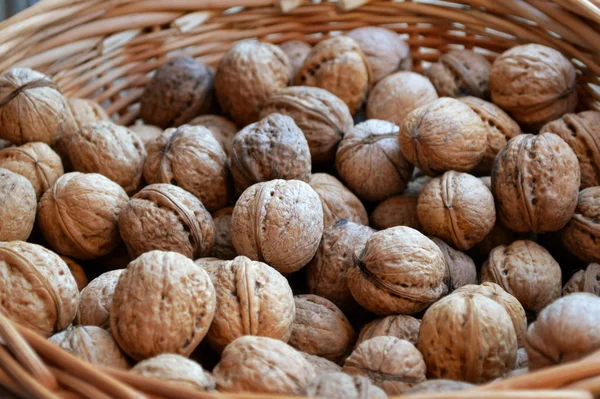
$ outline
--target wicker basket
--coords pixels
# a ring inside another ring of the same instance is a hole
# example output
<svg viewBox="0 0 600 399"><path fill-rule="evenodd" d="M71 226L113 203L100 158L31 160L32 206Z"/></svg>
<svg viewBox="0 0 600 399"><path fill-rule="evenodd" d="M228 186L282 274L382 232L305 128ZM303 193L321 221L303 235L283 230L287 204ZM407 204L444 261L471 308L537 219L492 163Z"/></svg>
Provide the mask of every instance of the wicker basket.
<svg viewBox="0 0 600 399"><path fill-rule="evenodd" d="M383 25L405 35L411 47L416 71L420 70L448 50L460 48L474 49L492 59L505 50L518 44L536 42L559 49L572 60L578 71L581 109L600 109L600 0L423 0L419 1L309 0L43 0L35 6L0 24L0 73L14 66L30 67L49 74L67 96L91 98L102 104L117 123L129 124L137 119L139 99L150 72L174 55L190 55L214 66L235 41L252 38L275 43L299 38L312 43L360 26ZM47 398L217 398L260 398L268 395L233 394L225 395L203 393L120 371L92 366L59 349L27 329L13 324L0 315L0 365L0 397ZM591 398L600 393L600 352L580 361L498 381L467 391L455 393L410 396L410 398Z"/></svg>

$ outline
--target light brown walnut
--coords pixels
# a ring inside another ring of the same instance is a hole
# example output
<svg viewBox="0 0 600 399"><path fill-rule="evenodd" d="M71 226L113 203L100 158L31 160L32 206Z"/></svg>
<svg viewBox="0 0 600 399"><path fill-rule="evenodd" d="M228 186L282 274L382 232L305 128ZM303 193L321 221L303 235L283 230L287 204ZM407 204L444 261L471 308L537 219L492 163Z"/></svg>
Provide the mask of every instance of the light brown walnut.
<svg viewBox="0 0 600 399"><path fill-rule="evenodd" d="M20 240L24 241L28 239L33 229L36 218L36 207L37 205L35 189L27 178L22 175L0 167L0 221L0 241L15 241Z"/></svg>
<svg viewBox="0 0 600 399"><path fill-rule="evenodd" d="M477 284L477 270L473 261L468 255L453 248L440 238L434 237L429 237L439 248L442 252L447 266L444 282L447 288L446 292L450 293L459 288L469 284Z"/></svg>
<svg viewBox="0 0 600 399"><path fill-rule="evenodd" d="M316 398L339 399L387 399L386 393L378 387L372 384L370 380L366 377L357 375L353 376L340 372L331 372L333 373L320 374L308 385L304 393L307 397Z"/></svg>
<svg viewBox="0 0 600 399"><path fill-rule="evenodd" d="M434 63L425 71L425 75L429 78L435 87L439 95L443 97L455 97L472 96L487 100L490 96L489 77L491 65L487 58L482 55L470 50L453 50L444 54L439 58L438 62Z"/></svg>
<svg viewBox="0 0 600 399"><path fill-rule="evenodd" d="M383 318L377 319L364 326L361 331L356 342L355 347L359 345L363 342L375 337L382 336L390 336L407 341L416 346L421 321L413 317L405 315L394 315Z"/></svg>
<svg viewBox="0 0 600 399"><path fill-rule="evenodd" d="M291 40L279 44L279 46L283 52L287 55L292 67L292 80L294 79L297 73L304 63L305 59L312 49L311 45L303 41L297 40Z"/></svg>
<svg viewBox="0 0 600 399"><path fill-rule="evenodd" d="M221 116L215 115L205 115L194 118L188 125L202 126L208 129L219 143L227 155L230 156L232 152L232 145L234 137L238 131L237 126L229 120Z"/></svg>
<svg viewBox="0 0 600 399"><path fill-rule="evenodd" d="M215 240L214 245L209 255L222 260L232 260L238 255L231 240L230 229L230 225L234 207L225 207L213 213L212 216L215 228Z"/></svg>
<svg viewBox="0 0 600 399"><path fill-rule="evenodd" d="M201 365L180 355L174 354L162 354L157 356L143 361L134 366L131 370L132 373L175 384L185 387L201 391L215 391L215 381L211 374L203 369Z"/></svg>
<svg viewBox="0 0 600 399"><path fill-rule="evenodd" d="M337 178L325 173L317 173L312 175L309 183L321 199L324 218L324 227L327 228L341 219L345 219L350 222L366 225L368 225L368 216L364 206L360 200L346 187Z"/></svg>
<svg viewBox="0 0 600 399"><path fill-rule="evenodd" d="M587 262L600 262L600 243L597 242L600 238L600 187L590 187L579 192L577 206L571 219L561 232L561 238L564 245L571 253L580 259Z"/></svg>
<svg viewBox="0 0 600 399"><path fill-rule="evenodd" d="M410 227L417 230L421 230L421 226L417 214L417 207L418 197L409 195L397 195L389 198L380 203L373 211L370 216L370 223L372 227L378 230L383 230L391 227L402 226Z"/></svg>
<svg viewBox="0 0 600 399"><path fill-rule="evenodd" d="M194 263L198 266L202 267L209 275L209 276L217 270L222 265L227 263L229 261L211 257L207 257L203 258L195 259Z"/></svg>
<svg viewBox="0 0 600 399"><path fill-rule="evenodd" d="M78 264L75 260L65 256L59 256L65 262L72 274L75 279L78 289L81 292L88 284L88 279L82 266Z"/></svg>
<svg viewBox="0 0 600 399"><path fill-rule="evenodd" d="M80 294L79 306L75 320L75 324L87 326L97 326L106 329L110 329L110 310L112 305L114 290L124 269L118 269L101 274L90 282L87 287L82 290Z"/></svg>
<svg viewBox="0 0 600 399"><path fill-rule="evenodd" d="M575 292L585 292L600 296L600 264L594 263L590 263L584 270L580 270L574 274L564 286L562 292L563 297Z"/></svg>
<svg viewBox="0 0 600 399"><path fill-rule="evenodd" d="M144 145L145 147L152 141L159 137L163 133L163 129L153 125L149 125L141 123L136 123L136 124L129 126L128 129L137 135Z"/></svg>
<svg viewBox="0 0 600 399"><path fill-rule="evenodd" d="M317 376L320 375L335 372L341 372L342 367L335 363L325 358L305 353L306 352L299 352L314 368L316 372Z"/></svg>
<svg viewBox="0 0 600 399"><path fill-rule="evenodd" d="M93 100L80 98L69 98L68 101L72 114L79 128L81 128L88 124L111 120L108 115L101 105Z"/></svg>
<svg viewBox="0 0 600 399"><path fill-rule="evenodd" d="M430 379L414 386L410 389L405 392L406 395L421 393L425 394L428 393L438 393L460 391L475 388L474 384L467 383L465 382L446 379Z"/></svg>

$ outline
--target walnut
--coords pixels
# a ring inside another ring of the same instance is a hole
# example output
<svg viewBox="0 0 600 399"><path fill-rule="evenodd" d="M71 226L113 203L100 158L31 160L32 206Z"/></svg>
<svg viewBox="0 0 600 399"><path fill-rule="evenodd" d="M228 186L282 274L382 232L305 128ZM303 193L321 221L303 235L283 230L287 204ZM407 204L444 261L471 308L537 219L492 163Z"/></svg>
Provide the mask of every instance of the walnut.
<svg viewBox="0 0 600 399"><path fill-rule="evenodd" d="M296 75L295 85L319 87L332 93L344 101L353 115L360 109L367 96L367 93L373 77L369 62L361 50L358 43L348 36L334 36L319 42L306 57L305 62Z"/></svg>
<svg viewBox="0 0 600 399"><path fill-rule="evenodd" d="M482 55L469 50L453 50L442 55L437 62L432 64L425 74L431 81L435 87L439 95L443 97L455 97L472 96L487 100L490 96L489 77L491 65L487 58Z"/></svg>
<svg viewBox="0 0 600 399"><path fill-rule="evenodd" d="M297 351L282 341L266 337L244 336L237 339L227 346L222 355L221 360L212 372L217 382L217 387L220 392L244 392L265 393L285 395L300 395L306 387L316 376L314 367Z"/></svg>
<svg viewBox="0 0 600 399"><path fill-rule="evenodd" d="M127 205L128 197L125 191L118 184L99 174L73 172L62 175L55 183L41 198L38 207L38 223L43 236L54 249L61 254L78 259L92 259L111 253L121 242L117 222L120 211Z"/></svg>
<svg viewBox="0 0 600 399"><path fill-rule="evenodd" d="M0 242L0 273L3 277L0 281L0 309L10 319L27 327L46 337L64 329L69 325L75 316L77 310L79 295L76 282L64 261L57 255L41 246L20 241Z"/></svg>
<svg viewBox="0 0 600 399"><path fill-rule="evenodd" d="M354 257L355 266L349 271L348 285L356 301L368 310L379 315L404 314L411 314L419 312L440 298L444 289L443 279L446 271L446 266L442 253L435 243L416 230L403 226L399 226L374 233L367 241L365 246L356 251Z"/></svg>
<svg viewBox="0 0 600 399"><path fill-rule="evenodd" d="M173 58L158 68L155 74L146 87L140 101L140 115L144 122L164 129L179 126L188 122L196 116L207 112L211 110L213 99L213 92L214 75L213 70L190 56Z"/></svg>
<svg viewBox="0 0 600 399"><path fill-rule="evenodd" d="M539 314L535 322L530 325L527 334L525 346L529 360L529 369L534 370L577 360L595 352L600 348L600 322L599 318L600 312L600 297L587 293L573 293L552 303Z"/></svg>
<svg viewBox="0 0 600 399"><path fill-rule="evenodd" d="M490 174L495 159L498 153L502 150L509 140L517 135L521 134L521 129L517 123L507 114L500 108L494 104L475 97L462 97L459 100L467 105L476 113L477 113L484 123L487 131L487 147L482 159L478 165L474 168L474 172L481 174Z"/></svg>
<svg viewBox="0 0 600 399"><path fill-rule="evenodd" d="M209 275L209 277L213 273L222 265L227 263L229 261L211 257L207 257L205 258L200 258L195 260L194 263L198 266L202 267Z"/></svg>
<svg viewBox="0 0 600 399"><path fill-rule="evenodd" d="M387 399L386 393L378 387L371 384L370 380L366 377L358 375L353 376L340 372L331 372L333 373L320 374L308 385L304 394L309 397L314 398L343 399Z"/></svg>
<svg viewBox="0 0 600 399"><path fill-rule="evenodd" d="M475 388L474 384L458 381L446 379L431 379L415 385L404 393L407 395L409 395L421 393L425 394L430 393L435 393L450 392L466 390L470 389Z"/></svg>
<svg viewBox="0 0 600 399"><path fill-rule="evenodd" d="M422 106L430 103L438 99L437 93L434 87L431 83L428 78L413 72L397 72L383 79L374 87L369 96L366 110L368 119L376 119L385 120L400 125L407 115L412 111Z"/></svg>
<svg viewBox="0 0 600 399"><path fill-rule="evenodd" d="M0 77L0 127L0 138L7 140L16 145L20 145L30 142L43 142L52 146L61 136L70 134L76 130L77 126L67 100L48 76L30 69L16 68L10 70Z"/></svg>
<svg viewBox="0 0 600 399"><path fill-rule="evenodd" d="M491 95L493 102L511 114L515 120L521 124L539 128L544 124L558 118L565 113L573 112L577 103L576 80L576 70L569 60L557 50L538 44L527 44L514 47L508 50L495 60L490 71L490 79Z"/></svg>
<svg viewBox="0 0 600 399"><path fill-rule="evenodd" d="M353 259L354 251L363 246L374 232L371 228L342 219L325 229L320 243L317 252L307 266L307 284L309 293L318 295L331 301L345 312L349 314L353 313L359 307L352 295L348 286L347 275L350 269L354 268Z"/></svg>
<svg viewBox="0 0 600 399"><path fill-rule="evenodd" d="M214 224L211 216L198 199L188 192L176 186L168 184L153 184L144 188L127 203L119 216L119 225L120 233L131 257L134 258L146 252L157 249L178 252L192 259L207 256L212 249L215 241Z"/></svg>
<svg viewBox="0 0 600 399"><path fill-rule="evenodd" d="M487 131L486 126L480 117L470 107L458 100L444 97L414 110L403 120L399 137L400 147L406 159L425 173L432 176L451 170L462 172L468 172L479 164L485 155L487 144Z"/></svg>
<svg viewBox="0 0 600 399"><path fill-rule="evenodd" d="M215 78L215 85L217 97L223 110L230 115L238 125L245 126L257 121L260 109L265 101L274 93L287 86L292 76L292 65L286 54L277 46L272 44L246 40L237 43L224 55L219 64Z"/></svg>
<svg viewBox="0 0 600 399"><path fill-rule="evenodd" d="M96 326L106 329L110 329L110 311L113 299L114 290L124 269L119 269L104 273L99 276L90 282L88 286L81 291L78 310L76 315L75 324L81 325Z"/></svg>
<svg viewBox="0 0 600 399"><path fill-rule="evenodd" d="M418 197L409 195L397 195L389 198L380 203L373 211L370 216L370 223L372 227L378 230L383 230L391 227L402 226L410 227L417 230L421 230L421 226L418 219L417 212L417 207Z"/></svg>
<svg viewBox="0 0 600 399"><path fill-rule="evenodd" d="M87 173L97 173L102 174L123 187L128 194L132 194L139 190L142 184L142 175L146 152L144 145L138 137L126 128L107 121L86 125L71 136L67 146L70 162L76 171Z"/></svg>
<svg viewBox="0 0 600 399"><path fill-rule="evenodd" d="M445 275L444 282L448 294L459 288L469 284L477 284L477 272L474 261L466 254L454 249L441 239L436 237L429 237L439 248L442 252L447 267Z"/></svg>
<svg viewBox="0 0 600 399"><path fill-rule="evenodd" d="M356 342L355 346L359 345L363 342L375 337L382 336L390 336L407 341L414 345L416 345L421 322L413 317L405 315L394 315L383 318L377 319L364 326L361 331Z"/></svg>
<svg viewBox="0 0 600 399"><path fill-rule="evenodd" d="M92 100L79 98L69 98L68 101L72 114L78 127L81 128L88 124L93 123L110 120L110 119L105 110L96 102Z"/></svg>
<svg viewBox="0 0 600 399"><path fill-rule="evenodd" d="M38 200L46 190L48 190L64 172L63 166L60 158L47 144L38 142L28 143L18 147L10 147L0 151L0 167L22 175L27 178L32 185L35 191Z"/></svg>
<svg viewBox="0 0 600 399"><path fill-rule="evenodd" d="M410 51L410 46L395 32L386 28L376 27L362 27L351 30L347 35L358 43L368 62L372 71L374 84L391 74L398 71L410 71L412 68L412 59Z"/></svg>
<svg viewBox="0 0 600 399"><path fill-rule="evenodd" d="M212 214L215 230L215 240L214 245L209 255L213 256L216 258L224 260L232 260L238 255L231 240L230 229L230 225L234 207L226 207L217 211Z"/></svg>
<svg viewBox="0 0 600 399"><path fill-rule="evenodd" d="M318 248L323 232L323 212L318 194L307 184L298 180L272 180L267 182L253 185L244 192L237 202L232 216L231 227L231 239L238 254L246 256L251 259L263 261L282 273L291 273L303 267L312 259Z"/></svg>
<svg viewBox="0 0 600 399"><path fill-rule="evenodd" d="M27 178L19 174L0 167L0 205L0 219L2 222L0 225L0 241L8 241L27 240L32 231L36 217L36 194L34 188Z"/></svg>
<svg viewBox="0 0 600 399"><path fill-rule="evenodd" d="M336 167L342 178L354 193L364 200L369 201L380 201L402 192L405 188L412 175L413 167L405 158L402 153L397 139L399 127L392 123L380 120L368 120L357 125L346 135L340 144L336 156Z"/></svg>
<svg viewBox="0 0 600 399"><path fill-rule="evenodd" d="M560 266L546 249L532 241L524 240L518 240L507 246L501 246L492 250L487 261L483 264L480 278L482 282L489 281L498 284L510 294L517 298L526 310L538 312L561 296L562 283Z"/></svg>
<svg viewBox="0 0 600 399"><path fill-rule="evenodd" d="M573 216L561 232L561 239L566 248L574 255L580 259L587 262L600 262L600 244L596 244L600 236L600 187L590 187L579 192L577 206Z"/></svg>
<svg viewBox="0 0 600 399"><path fill-rule="evenodd" d="M143 170L144 178L149 184L162 183L169 183L180 187L196 196L209 211L215 211L225 206L229 200L230 192L230 178L227 163L227 155L208 129L200 126L185 125L178 128L167 129L161 136L148 144L147 149L148 155Z"/></svg>
<svg viewBox="0 0 600 399"><path fill-rule="evenodd" d="M425 381L426 367L422 356L412 343L408 341L389 336L378 336L362 342L345 361L343 371L348 374L368 377L375 385L381 388L389 395L400 395L415 384Z"/></svg>
<svg viewBox="0 0 600 399"><path fill-rule="evenodd" d="M531 235L526 235L513 232L503 225L499 219L496 219L496 222L491 230L482 241L475 245L469 252L474 257L486 259L491 251L495 248L502 245L506 246L520 239L533 238Z"/></svg>
<svg viewBox="0 0 600 399"><path fill-rule="evenodd" d="M333 160L339 143L344 135L351 130L354 124L349 109L342 100L326 90L315 87L296 86L282 89L269 98L262 108L260 116L262 118L274 113L282 114L291 117L302 131L307 141L313 163L323 163Z"/></svg>
<svg viewBox="0 0 600 399"><path fill-rule="evenodd" d="M118 344L129 356L138 361L164 353L176 353L187 357L195 349L207 332L214 316L216 304L215 291L208 275L191 260L178 253L158 251L151 251L145 253L130 263L121 275L113 293L113 299L110 311L110 328Z"/></svg>
<svg viewBox="0 0 600 399"><path fill-rule="evenodd" d="M82 291L88 284L88 279L83 268L76 262L72 259L68 257L64 256L59 256L65 263L68 267L74 277L79 291Z"/></svg>
<svg viewBox="0 0 600 399"><path fill-rule="evenodd" d="M515 365L515 370L523 369L523 368L527 369L529 365L529 359L525 348L519 348L517 352L517 357Z"/></svg>
<svg viewBox="0 0 600 399"><path fill-rule="evenodd" d="M294 79L297 73L300 69L304 63L305 59L312 49L311 45L303 41L297 40L292 40L279 44L279 46L283 52L287 55L292 67L292 80Z"/></svg>
<svg viewBox="0 0 600 399"><path fill-rule="evenodd" d="M435 178L426 185L419 195L417 210L419 220L423 230L427 234L439 237L461 250L466 250L483 240L492 229L496 220L496 213L492 193L479 179L466 173L461 173L449 170L440 177Z"/></svg>
<svg viewBox="0 0 600 399"><path fill-rule="evenodd" d="M232 145L234 137L238 131L237 127L234 123L223 117L216 115L205 115L195 118L189 122L189 125L202 126L208 129L223 149L228 156L230 156L232 152Z"/></svg>
<svg viewBox="0 0 600 399"><path fill-rule="evenodd" d="M505 309L493 300L478 294L458 292L449 295L434 304L426 311L422 321L417 346L423 355L427 368L427 378L444 378L475 383L483 383L499 377L514 368L517 352L517 337L511 320Z"/></svg>
<svg viewBox="0 0 600 399"><path fill-rule="evenodd" d="M433 177L425 175L417 168L415 168L413 174L412 180L407 184L407 187L403 193L404 195L417 197L428 182L429 183L433 178Z"/></svg>
<svg viewBox="0 0 600 399"><path fill-rule="evenodd" d="M312 175L309 183L321 199L324 217L324 226L328 227L342 219L359 224L368 225L368 216L363 204L357 197L336 178L326 173L317 173Z"/></svg>
<svg viewBox="0 0 600 399"><path fill-rule="evenodd" d="M129 363L124 354L118 346L110 332L95 326L78 326L74 327L70 327L66 330L52 336L49 341L82 360L95 365L119 369L131 369Z"/></svg>
<svg viewBox="0 0 600 399"><path fill-rule="evenodd" d="M134 366L131 370L132 373L141 375L155 379L165 381L185 387L202 391L215 391L215 381L211 374L206 371L197 363L182 356L175 354L162 354L157 356L143 361Z"/></svg>
<svg viewBox="0 0 600 399"><path fill-rule="evenodd" d="M559 137L551 132L538 135L522 134L512 139L497 156L492 172L492 191L496 200L498 217L501 222L512 230L521 233L531 232L541 233L561 230L571 218L577 205L578 191L580 184L580 170L575 152Z"/></svg>
<svg viewBox="0 0 600 399"><path fill-rule="evenodd" d="M320 375L333 372L341 372L342 367L335 363L325 358L305 353L304 351L299 353L313 366L315 370L317 375Z"/></svg>
<svg viewBox="0 0 600 399"><path fill-rule="evenodd" d="M211 347L220 352L238 337L246 335L263 336L281 340L287 342L292 332L295 310L293 293L286 279L273 268L264 263L251 260L244 256L239 256L232 261L224 263L211 273L211 278L215 288L217 303L215 318L206 337Z"/></svg>
<svg viewBox="0 0 600 399"><path fill-rule="evenodd" d="M600 296L600 264L592 263L587 266L585 270L580 270L574 274L564 286L563 288L562 297L575 292L585 292Z"/></svg>
<svg viewBox="0 0 600 399"><path fill-rule="evenodd" d="M162 135L163 131L161 128L151 125L141 123L137 123L128 127L129 130L136 134L141 141L146 146L161 135Z"/></svg>

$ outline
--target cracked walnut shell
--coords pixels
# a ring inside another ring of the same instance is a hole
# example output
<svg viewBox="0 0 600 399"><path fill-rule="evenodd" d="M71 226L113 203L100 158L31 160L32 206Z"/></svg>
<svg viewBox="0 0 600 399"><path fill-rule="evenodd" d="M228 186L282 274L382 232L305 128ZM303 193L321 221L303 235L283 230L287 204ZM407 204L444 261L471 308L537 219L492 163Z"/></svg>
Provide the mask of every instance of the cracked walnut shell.
<svg viewBox="0 0 600 399"><path fill-rule="evenodd" d="M22 175L0 167L0 221L0 241L16 241L20 240L24 241L28 239L33 229L36 217L36 205L37 207L36 194L34 188L28 179Z"/></svg>
<svg viewBox="0 0 600 399"><path fill-rule="evenodd" d="M441 239L436 237L429 237L441 250L447 266L444 282L447 288L446 292L450 293L463 286L470 284L477 284L477 270L473 261L468 255L460 251L457 251Z"/></svg>
<svg viewBox="0 0 600 399"><path fill-rule="evenodd" d="M342 219L359 224L368 225L368 216L363 204L355 195L336 178L326 173L317 173L312 175L309 183L321 199L324 217L324 227L328 227Z"/></svg>
<svg viewBox="0 0 600 399"><path fill-rule="evenodd" d="M188 388L203 391L215 391L215 381L211 374L206 371L197 363L180 355L174 354L162 354L157 356L143 361L135 365L131 370L132 373L175 384Z"/></svg>
<svg viewBox="0 0 600 399"><path fill-rule="evenodd" d="M229 120L223 117L216 115L204 115L193 119L193 120L188 123L189 125L200 126L207 128L221 146L227 155L230 156L232 152L233 139L238 131L237 126Z"/></svg>
<svg viewBox="0 0 600 399"><path fill-rule="evenodd" d="M575 273L563 287L562 296L566 296L569 294L576 292L585 292L600 296L600 264L592 263L587 266L585 270L580 270Z"/></svg>
<svg viewBox="0 0 600 399"><path fill-rule="evenodd" d="M373 211L370 216L370 223L372 227L378 230L382 230L393 227L400 226L406 226L417 230L421 230L421 226L418 219L417 208L418 197L410 195L397 195L389 198L380 203Z"/></svg>
<svg viewBox="0 0 600 399"><path fill-rule="evenodd" d="M491 66L490 62L482 55L469 50L453 50L442 55L437 62L432 64L430 68L426 70L425 75L430 79L439 95L443 97L455 97L472 96L487 100L490 96L489 77Z"/></svg>
<svg viewBox="0 0 600 399"><path fill-rule="evenodd" d="M110 329L110 312L115 288L124 269L118 269L101 274L90 282L80 293L79 305L75 321L75 324L87 326L97 326L106 329Z"/></svg>
<svg viewBox="0 0 600 399"><path fill-rule="evenodd" d="M378 387L372 384L370 380L366 377L357 375L352 376L342 372L329 372L331 373L320 374L308 385L304 393L307 397L316 398L341 399L387 399L386 393Z"/></svg>
<svg viewBox="0 0 600 399"><path fill-rule="evenodd" d="M578 202L573 216L561 232L561 238L563 243L568 250L579 259L588 262L600 262L600 245L597 240L600 239L600 187L590 187L579 192L578 197Z"/></svg>
<svg viewBox="0 0 600 399"><path fill-rule="evenodd" d="M215 234L215 239L214 244L209 256L224 260L232 260L238 255L231 240L230 225L234 208L232 207L225 207L213 213L212 216L214 224Z"/></svg>
<svg viewBox="0 0 600 399"><path fill-rule="evenodd" d="M382 336L390 336L407 341L416 346L421 321L413 317L405 315L394 315L383 318L377 319L364 326L360 332L355 347L359 345L363 342L375 337Z"/></svg>

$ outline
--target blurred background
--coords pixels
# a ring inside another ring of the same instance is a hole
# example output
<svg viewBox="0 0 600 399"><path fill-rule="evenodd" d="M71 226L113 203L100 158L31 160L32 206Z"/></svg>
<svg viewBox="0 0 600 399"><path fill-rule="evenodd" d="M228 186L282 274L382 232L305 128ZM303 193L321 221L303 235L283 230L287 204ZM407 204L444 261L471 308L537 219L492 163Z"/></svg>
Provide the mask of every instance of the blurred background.
<svg viewBox="0 0 600 399"><path fill-rule="evenodd" d="M0 21L5 19L30 6L38 2L40 0L0 0Z"/></svg>

